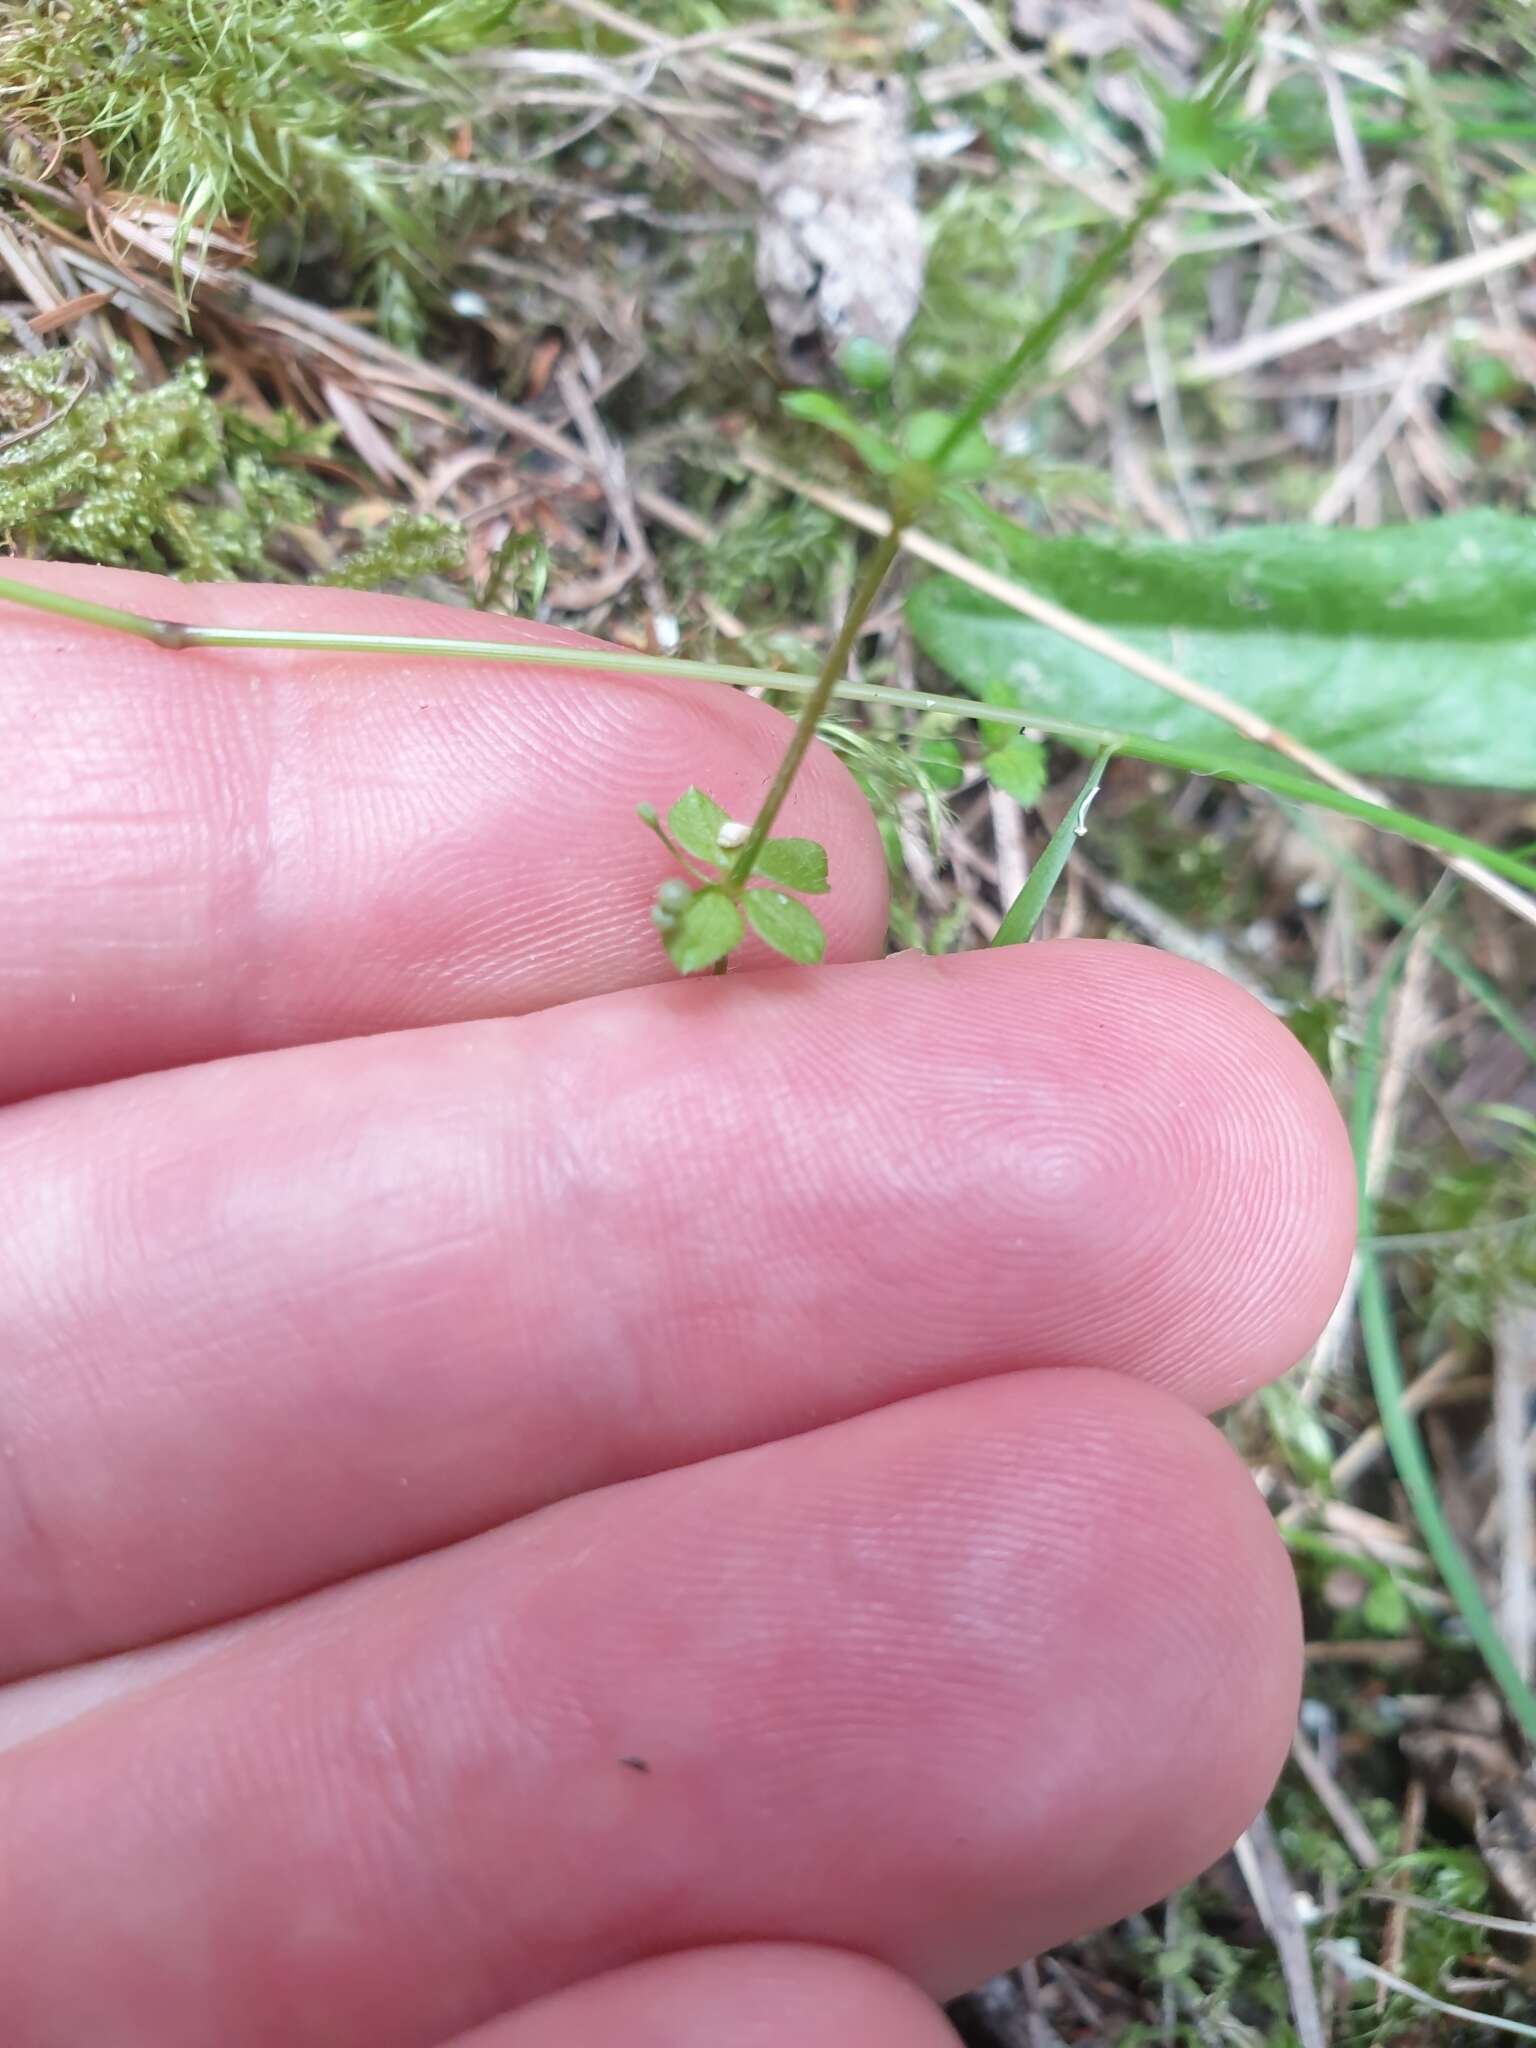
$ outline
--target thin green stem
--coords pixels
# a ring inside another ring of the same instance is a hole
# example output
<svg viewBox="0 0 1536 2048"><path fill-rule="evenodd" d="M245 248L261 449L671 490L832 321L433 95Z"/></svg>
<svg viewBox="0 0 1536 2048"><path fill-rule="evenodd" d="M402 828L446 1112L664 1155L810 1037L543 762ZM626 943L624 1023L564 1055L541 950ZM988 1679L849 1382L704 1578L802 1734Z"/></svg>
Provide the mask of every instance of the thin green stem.
<svg viewBox="0 0 1536 2048"><path fill-rule="evenodd" d="M194 626L153 619L0 576L0 597L31 608L124 632L169 648L284 649L458 659L723 684L814 697L821 691L829 669L814 678L757 668L589 648L417 636ZM958 721L973 719L1051 734L1092 756L1107 747L1131 757L1244 785L1360 820L1392 836L1472 860L1530 890L1536 890L1536 866L1412 814L1359 799L1283 768L1234 763L1222 754L1083 723L1024 708L973 704L956 698L834 678L831 700L888 704Z"/></svg>
<svg viewBox="0 0 1536 2048"><path fill-rule="evenodd" d="M188 626L179 645L216 649L280 648L348 653L379 653L397 656L434 656L588 670L695 681L700 679L700 665L686 659L580 648L408 635L358 634ZM712 664L713 678L739 686L779 686L773 671L739 665Z"/></svg>
<svg viewBox="0 0 1536 2048"><path fill-rule="evenodd" d="M1151 184L1137 208L1065 290L1045 315L1027 331L1011 354L984 377L975 394L950 427L931 461L932 470L942 476L946 460L1006 397L1030 368L1044 360L1071 319L1106 282L1113 278L1149 223L1162 211L1177 188L1175 180L1161 175ZM1199 95L1203 105L1216 106L1226 94L1248 56L1269 0L1249 0L1232 32L1227 51Z"/></svg>
<svg viewBox="0 0 1536 2048"><path fill-rule="evenodd" d="M125 633L170 649L178 649L189 644L188 635L194 630L170 621L159 620L39 585L0 579L0 596L32 609Z"/></svg>
<svg viewBox="0 0 1536 2048"><path fill-rule="evenodd" d="M1521 1675L1484 1600L1474 1573L1443 1516L1432 1471L1418 1429L1404 1402L1404 1382L1389 1299L1379 1257L1371 1241L1374 1227L1374 1200L1368 1172L1388 1009L1415 929L1411 926L1380 978L1363 1035L1351 1119L1359 1189L1358 1308L1362 1340L1386 1444L1432 1560L1490 1674L1527 1739L1536 1745L1536 1695Z"/></svg>
<svg viewBox="0 0 1536 2048"><path fill-rule="evenodd" d="M933 471L941 476L948 458L1012 390L1027 370L1045 358L1069 322L1100 287L1112 279L1150 221L1162 210L1175 188L1172 181L1160 178L1151 185L1137 208L1096 255L1068 285L1054 305L1025 334L1010 355L985 376L971 400L955 418L929 463Z"/></svg>
<svg viewBox="0 0 1536 2048"><path fill-rule="evenodd" d="M737 890L747 883L843 675L860 631L899 550L902 524L894 520L890 531L868 554L849 600L845 615L800 713L795 729L744 843L725 877L730 887Z"/></svg>
<svg viewBox="0 0 1536 2048"><path fill-rule="evenodd" d="M1435 957L1477 1000L1529 1061L1536 1065L1536 1036L1493 982L1479 971L1444 935L1434 930L1427 940ZM1365 863L1354 858L1301 813L1286 806L1293 823L1340 873L1400 926L1411 924L1421 908Z"/></svg>

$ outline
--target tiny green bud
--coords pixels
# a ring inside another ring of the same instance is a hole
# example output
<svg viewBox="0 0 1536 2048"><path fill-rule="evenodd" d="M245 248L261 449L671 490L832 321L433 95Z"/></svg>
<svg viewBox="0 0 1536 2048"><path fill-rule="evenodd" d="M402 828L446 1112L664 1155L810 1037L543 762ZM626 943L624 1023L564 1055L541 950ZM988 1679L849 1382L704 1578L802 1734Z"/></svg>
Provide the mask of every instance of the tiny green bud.
<svg viewBox="0 0 1536 2048"><path fill-rule="evenodd" d="M891 351L869 337L855 335L840 350L837 357L837 366L849 384L860 390L871 392L883 390L890 384L894 370L894 361Z"/></svg>
<svg viewBox="0 0 1536 2048"><path fill-rule="evenodd" d="M686 908L694 892L684 880L674 878L663 882L657 890L656 907L670 918L674 918Z"/></svg>
<svg viewBox="0 0 1536 2048"><path fill-rule="evenodd" d="M660 822L655 806L647 802L643 802L637 806L637 815L642 823L650 827L655 827Z"/></svg>

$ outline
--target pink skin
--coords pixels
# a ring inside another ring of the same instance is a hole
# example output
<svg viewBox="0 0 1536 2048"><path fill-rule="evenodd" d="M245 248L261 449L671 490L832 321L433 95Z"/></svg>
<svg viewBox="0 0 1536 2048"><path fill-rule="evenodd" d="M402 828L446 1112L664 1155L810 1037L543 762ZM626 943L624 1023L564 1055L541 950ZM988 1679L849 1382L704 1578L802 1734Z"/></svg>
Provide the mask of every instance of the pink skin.
<svg viewBox="0 0 1536 2048"><path fill-rule="evenodd" d="M452 2048L567 2048L567 2043L623 2044L623 2048L823 2048L955 2048L955 2038L933 2007L899 1976L865 1959L817 1949L762 1945L660 1957L538 2001L455 2042Z"/></svg>
<svg viewBox="0 0 1536 2048"><path fill-rule="evenodd" d="M1338 1293L1353 1227L1349 1156L1325 1089L1285 1031L1225 982L1146 950L1092 944L879 964L880 849L856 790L829 756L816 759L785 824L829 843L834 966L672 982L644 916L667 862L631 814L696 779L744 815L782 743L782 720L725 692L533 671L269 655L169 655L65 622L0 611L0 746L9 762L0 873L0 1660L0 2000L9 2048L110 2040L115 2048L431 2048L476 2027L478 2048L627 2040L936 2043L943 2026L877 1962L941 1996L1043 1944L1151 1899L1221 1851L1261 1802L1287 1743L1299 1664L1291 1577L1253 1486L1199 1412L1248 1391L1304 1350ZM13 564L14 572L164 615L462 633L459 614L332 593L192 590L123 575Z"/></svg>

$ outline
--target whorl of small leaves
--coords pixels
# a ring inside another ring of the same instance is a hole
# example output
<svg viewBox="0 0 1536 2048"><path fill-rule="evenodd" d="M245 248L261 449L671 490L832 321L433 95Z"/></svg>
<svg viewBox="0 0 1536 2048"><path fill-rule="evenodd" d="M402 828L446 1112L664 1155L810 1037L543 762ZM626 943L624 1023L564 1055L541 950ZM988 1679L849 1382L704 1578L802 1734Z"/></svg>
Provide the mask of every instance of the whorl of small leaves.
<svg viewBox="0 0 1536 2048"><path fill-rule="evenodd" d="M825 954L825 933L816 916L786 889L821 895L829 889L827 856L822 845L806 837L788 836L768 839L757 852L752 871L764 884L747 885L732 872L737 850L748 830L705 792L694 785L671 804L663 821L652 805L642 804L637 815L694 879L692 883L673 878L660 884L651 915L669 957L682 973L698 972L723 960L744 937L743 918L771 948L798 964L817 964Z"/></svg>

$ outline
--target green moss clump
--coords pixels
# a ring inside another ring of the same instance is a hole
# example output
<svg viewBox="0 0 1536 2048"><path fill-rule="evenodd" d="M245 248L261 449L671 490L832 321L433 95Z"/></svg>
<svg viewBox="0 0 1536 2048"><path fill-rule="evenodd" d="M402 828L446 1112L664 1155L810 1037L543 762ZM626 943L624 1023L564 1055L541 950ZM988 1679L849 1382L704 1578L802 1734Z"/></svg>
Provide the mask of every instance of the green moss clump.
<svg viewBox="0 0 1536 2048"><path fill-rule="evenodd" d="M462 532L427 515L401 511L349 555L340 567L322 579L328 584L357 590L414 584L422 579L451 576L463 567L465 551Z"/></svg>
<svg viewBox="0 0 1536 2048"><path fill-rule="evenodd" d="M357 250L370 236L427 248L436 229L398 197L398 176L389 169L469 108L463 58L507 40L517 0L239 0L42 0L33 0L0 26L0 92L13 125L70 147L89 141L114 186L178 206L186 219L245 218L259 231L272 223L313 224Z"/></svg>
<svg viewBox="0 0 1536 2048"><path fill-rule="evenodd" d="M114 351L114 376L101 380L83 351L74 348L0 360L0 442L0 527L12 546L23 553L148 569L211 581L273 574L267 544L278 527L311 523L318 505L317 492L298 470L276 466L248 434L245 447L207 393L204 367L194 359L156 388L137 385L128 349Z"/></svg>

